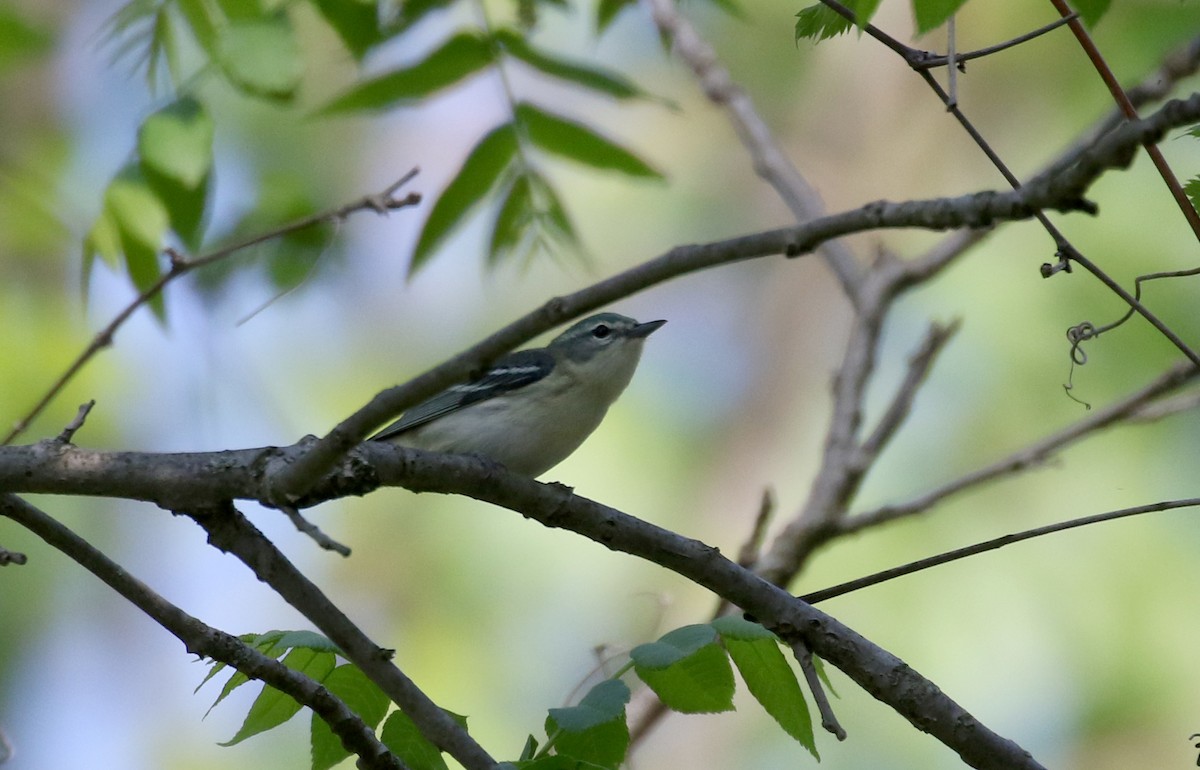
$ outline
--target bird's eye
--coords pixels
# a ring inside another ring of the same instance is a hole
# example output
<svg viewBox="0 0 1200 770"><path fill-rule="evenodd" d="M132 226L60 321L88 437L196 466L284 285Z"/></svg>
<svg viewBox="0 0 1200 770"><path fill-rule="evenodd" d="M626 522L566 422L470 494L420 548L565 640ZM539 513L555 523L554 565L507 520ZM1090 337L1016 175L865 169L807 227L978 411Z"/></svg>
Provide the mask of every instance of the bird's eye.
<svg viewBox="0 0 1200 770"><path fill-rule="evenodd" d="M604 324L598 324L592 331L593 336L598 339L603 339L609 336L611 333L610 327Z"/></svg>

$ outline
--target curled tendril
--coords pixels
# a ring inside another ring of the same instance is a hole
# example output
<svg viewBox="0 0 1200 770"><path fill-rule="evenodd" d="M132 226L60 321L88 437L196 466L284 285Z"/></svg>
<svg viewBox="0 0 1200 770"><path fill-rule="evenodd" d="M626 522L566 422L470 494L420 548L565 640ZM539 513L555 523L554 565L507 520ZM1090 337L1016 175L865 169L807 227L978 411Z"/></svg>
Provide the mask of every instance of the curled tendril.
<svg viewBox="0 0 1200 770"><path fill-rule="evenodd" d="M1070 355L1073 365L1081 366L1087 364L1087 356L1082 347L1083 343L1098 336L1100 332L1091 322L1084 321L1077 325L1069 328L1066 333L1067 338L1071 343Z"/></svg>

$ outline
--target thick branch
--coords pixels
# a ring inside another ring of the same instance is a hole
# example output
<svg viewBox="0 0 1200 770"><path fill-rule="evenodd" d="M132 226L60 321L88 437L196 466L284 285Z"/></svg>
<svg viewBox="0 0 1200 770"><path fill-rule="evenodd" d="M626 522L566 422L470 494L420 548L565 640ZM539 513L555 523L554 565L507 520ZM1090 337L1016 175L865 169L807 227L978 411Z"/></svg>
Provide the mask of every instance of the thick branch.
<svg viewBox="0 0 1200 770"><path fill-rule="evenodd" d="M120 594L183 642L188 652L222 662L251 678L259 680L287 694L319 715L341 740L346 749L360 757L359 767L381 770L397 770L405 766L376 738L373 730L344 703L316 681L245 644L235 637L205 624L169 602L66 527L42 511L13 495L0 495L0 513L23 526L79 564Z"/></svg>
<svg viewBox="0 0 1200 770"><path fill-rule="evenodd" d="M754 616L789 642L804 641L813 652L837 667L876 698L895 709L917 727L956 751L968 765L979 768L1036 768L1041 766L1018 745L992 732L913 668L831 617L806 604L721 555L718 550L575 494L558 484L543 484L506 472L491 464L470 457L446 456L438 459L439 470L406 461L406 454L391 445L371 445L368 452L384 483L399 484L418 491L462 494L508 508L545 525L576 532L611 549L651 561L713 591Z"/></svg>
<svg viewBox="0 0 1200 770"><path fill-rule="evenodd" d="M478 370L484 364L532 337L574 317L672 278L736 261L778 254L802 256L828 241L845 235L879 229L917 228L935 230L988 227L998 222L1025 219L1045 210L1094 211L1082 197L1093 182L1110 169L1128 166L1142 141L1159 141L1167 130L1200 120L1200 93L1187 100L1170 102L1147 119L1126 124L1099 141L1072 166L1037 176L1019 190L1006 192L987 191L965 196L895 203L880 201L795 226L702 245L678 247L657 258L567 296L554 299L449 360L405 384L383 392L313 445L304 457L270 472L271 498L277 504L292 504L351 447L363 440L376 427L412 405Z"/></svg>

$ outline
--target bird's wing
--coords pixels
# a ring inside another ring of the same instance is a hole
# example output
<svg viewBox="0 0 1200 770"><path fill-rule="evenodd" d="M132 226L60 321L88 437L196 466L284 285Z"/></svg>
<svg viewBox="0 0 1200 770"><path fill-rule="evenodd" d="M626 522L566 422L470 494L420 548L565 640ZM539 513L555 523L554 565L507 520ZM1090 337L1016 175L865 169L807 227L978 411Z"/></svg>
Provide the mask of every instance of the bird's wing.
<svg viewBox="0 0 1200 770"><path fill-rule="evenodd" d="M508 354L497 360L479 379L455 385L407 411L395 422L375 435L370 440L387 440L457 410L527 386L544 378L551 372L555 364L554 357L542 350L524 350Z"/></svg>

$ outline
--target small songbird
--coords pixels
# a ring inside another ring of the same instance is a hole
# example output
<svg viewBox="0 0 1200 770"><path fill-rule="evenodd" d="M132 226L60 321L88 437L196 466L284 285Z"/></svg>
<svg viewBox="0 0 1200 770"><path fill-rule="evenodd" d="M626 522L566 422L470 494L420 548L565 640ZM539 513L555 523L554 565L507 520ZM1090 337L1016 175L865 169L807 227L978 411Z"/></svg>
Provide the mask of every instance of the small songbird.
<svg viewBox="0 0 1200 770"><path fill-rule="evenodd" d="M481 455L498 462L513 472L536 478L569 456L598 427L609 407L627 387L639 362L645 338L667 322L662 320L641 323L617 313L600 313L575 323L543 348L520 350L501 357L478 379L454 385L404 413L400 419L370 439L431 451Z"/></svg>

